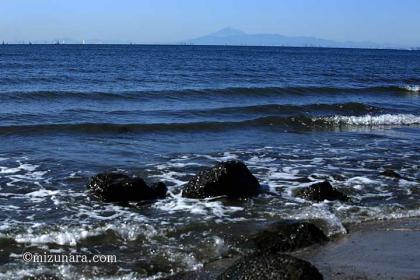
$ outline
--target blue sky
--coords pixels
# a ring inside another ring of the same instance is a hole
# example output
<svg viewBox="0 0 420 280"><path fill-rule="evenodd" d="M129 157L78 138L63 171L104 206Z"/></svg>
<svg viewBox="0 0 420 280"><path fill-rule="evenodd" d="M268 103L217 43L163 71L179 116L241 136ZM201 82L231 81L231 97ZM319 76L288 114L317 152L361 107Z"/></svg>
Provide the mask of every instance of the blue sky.
<svg viewBox="0 0 420 280"><path fill-rule="evenodd" d="M76 40L101 40L105 42L128 41L140 43L164 43L176 42L204 35L229 26L251 33L274 33L293 36L311 36L340 41L367 41L415 46L420 46L420 0L66 0L0 0L0 40L12 41L23 40L39 41L63 38L72 38Z"/></svg>

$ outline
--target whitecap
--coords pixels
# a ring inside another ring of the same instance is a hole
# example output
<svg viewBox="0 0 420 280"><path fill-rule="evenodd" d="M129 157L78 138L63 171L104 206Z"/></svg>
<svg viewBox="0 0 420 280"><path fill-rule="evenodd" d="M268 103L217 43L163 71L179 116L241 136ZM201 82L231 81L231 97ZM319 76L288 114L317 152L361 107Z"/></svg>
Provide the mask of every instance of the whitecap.
<svg viewBox="0 0 420 280"><path fill-rule="evenodd" d="M420 86L418 85L407 85L403 87L405 88L404 89L411 92L420 92Z"/></svg>
<svg viewBox="0 0 420 280"><path fill-rule="evenodd" d="M365 126L376 126L399 125L409 125L420 124L420 117L412 114L393 114L371 115L370 114L362 116L337 116L322 118L315 118L315 121L319 120L323 120L333 124L342 125Z"/></svg>

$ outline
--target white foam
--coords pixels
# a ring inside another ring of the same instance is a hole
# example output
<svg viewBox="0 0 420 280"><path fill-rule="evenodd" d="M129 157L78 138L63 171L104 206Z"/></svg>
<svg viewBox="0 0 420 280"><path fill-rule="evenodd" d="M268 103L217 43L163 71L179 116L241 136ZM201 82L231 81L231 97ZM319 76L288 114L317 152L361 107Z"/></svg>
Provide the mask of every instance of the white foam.
<svg viewBox="0 0 420 280"><path fill-rule="evenodd" d="M54 230L44 233L38 233L33 230L38 227L35 225L31 228L28 229L26 233L17 234L14 238L17 243L27 243L35 245L49 244L50 243L61 245L76 246L78 242L92 236L97 236L103 234L108 231L111 230L124 240L129 241L127 240L133 241L140 235L142 235L149 238L158 234L158 231L152 226L147 224L131 223L125 223L121 222L98 227L90 226L83 226L75 227L63 226L58 230Z"/></svg>
<svg viewBox="0 0 420 280"><path fill-rule="evenodd" d="M17 163L19 163L19 166L15 167L12 167L0 166L0 174L13 174L23 171L31 172L35 170L39 167L38 165L34 165L26 163L21 163L18 159Z"/></svg>
<svg viewBox="0 0 420 280"><path fill-rule="evenodd" d="M290 168L285 167L282 171L285 171L283 172L279 171L275 168L270 168L270 170L268 174L268 178L271 180L272 179L278 179L291 180L299 178L299 177L295 175L299 172L297 170L293 170Z"/></svg>
<svg viewBox="0 0 420 280"><path fill-rule="evenodd" d="M420 117L412 114L392 114L372 115L368 115L370 114L362 116L338 116L323 118L317 118L314 120L325 120L328 122L339 125L369 126L376 126L399 125L409 125L420 124Z"/></svg>
<svg viewBox="0 0 420 280"><path fill-rule="evenodd" d="M352 187L357 190L363 190L364 188L364 186L362 185L356 184L358 185L353 185Z"/></svg>
<svg viewBox="0 0 420 280"><path fill-rule="evenodd" d="M0 166L0 174L13 174L18 172L21 170L18 168L7 168L9 167Z"/></svg>
<svg viewBox="0 0 420 280"><path fill-rule="evenodd" d="M403 87L405 88L404 89L408 90L406 91L415 92L420 92L420 86L418 85L407 85Z"/></svg>
<svg viewBox="0 0 420 280"><path fill-rule="evenodd" d="M172 171L171 171L158 175L153 175L149 177L153 178L157 178L160 180L167 182L173 183L175 188L183 185L188 182L179 179L176 177L180 177L188 175L192 175L193 174L189 174Z"/></svg>
<svg viewBox="0 0 420 280"><path fill-rule="evenodd" d="M53 191L53 190L40 189L40 190L28 193L25 195L32 197L46 197L58 194L60 192L57 190Z"/></svg>
<svg viewBox="0 0 420 280"><path fill-rule="evenodd" d="M222 202L212 199L202 199L202 200L186 198L181 196L181 194L175 195L169 192L170 196L163 200L158 201L154 203L153 207L161 210L166 211L171 214L176 212L183 211L193 214L198 215L202 215L208 218L215 217L224 217L229 214L235 212L243 210L243 207L224 206Z"/></svg>
<svg viewBox="0 0 420 280"><path fill-rule="evenodd" d="M26 194L26 196L30 198L32 202L38 203L43 201L48 198L50 198L53 200L54 204L58 205L59 203L59 202L56 197L57 194L59 194L59 191L55 190L56 191L51 190L41 189L40 190L32 192Z"/></svg>
<svg viewBox="0 0 420 280"><path fill-rule="evenodd" d="M329 232L326 234L330 236L338 234L346 234L347 232L346 228L343 225L339 217L338 217L333 213L329 210L329 207L327 203L319 203L312 205L308 208L300 209L294 214L289 216L290 219L305 220L319 219L324 221L327 223Z"/></svg>
<svg viewBox="0 0 420 280"><path fill-rule="evenodd" d="M310 161L314 164L319 164L325 161L324 160L323 158L314 158Z"/></svg>
<svg viewBox="0 0 420 280"><path fill-rule="evenodd" d="M222 155L224 156L216 157L208 155L203 155L203 157L204 157L211 160L218 161L223 161L234 160L238 158L238 156L229 152L226 152Z"/></svg>
<svg viewBox="0 0 420 280"><path fill-rule="evenodd" d="M275 158L267 157L262 157L255 156L251 157L248 161L247 159L246 163L250 164L267 163L272 162L276 160Z"/></svg>
<svg viewBox="0 0 420 280"><path fill-rule="evenodd" d="M360 176L356 176L351 178L346 181L346 185L353 184L368 184L366 185L373 184L378 184L379 182L368 178L366 177Z"/></svg>
<svg viewBox="0 0 420 280"><path fill-rule="evenodd" d="M203 164L196 163L192 162L188 163L180 162L169 162L165 165L161 165L155 166L159 169L163 169L168 167L181 168L187 167L190 166L203 166ZM165 168L162 168L163 167Z"/></svg>
<svg viewBox="0 0 420 280"><path fill-rule="evenodd" d="M214 242L214 247L216 255L220 256L227 251L228 248L225 246L225 242L224 239L218 236L214 236L213 238Z"/></svg>
<svg viewBox="0 0 420 280"><path fill-rule="evenodd" d="M91 235L96 235L91 232L81 229L76 232L74 231L67 231L69 230L58 232L52 232L38 235L31 232L24 234L19 234L15 236L16 242L20 243L41 244L54 243L60 245L65 245L76 246L78 240L83 239Z"/></svg>
<svg viewBox="0 0 420 280"><path fill-rule="evenodd" d="M404 179L400 179L398 182L398 185L403 188L405 188L413 186L413 187L418 186L418 182L410 181L408 181Z"/></svg>

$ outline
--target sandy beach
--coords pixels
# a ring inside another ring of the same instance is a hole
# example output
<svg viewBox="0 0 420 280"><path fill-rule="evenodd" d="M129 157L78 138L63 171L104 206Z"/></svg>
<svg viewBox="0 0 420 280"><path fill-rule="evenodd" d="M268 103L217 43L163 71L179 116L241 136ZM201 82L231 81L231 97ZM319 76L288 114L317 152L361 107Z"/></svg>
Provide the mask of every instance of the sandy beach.
<svg viewBox="0 0 420 280"><path fill-rule="evenodd" d="M354 225L349 226L349 234L342 237L335 241L332 241L323 246L317 246L297 252L294 255L310 262L317 267L326 279L420 279L420 218L388 221L378 221Z"/></svg>

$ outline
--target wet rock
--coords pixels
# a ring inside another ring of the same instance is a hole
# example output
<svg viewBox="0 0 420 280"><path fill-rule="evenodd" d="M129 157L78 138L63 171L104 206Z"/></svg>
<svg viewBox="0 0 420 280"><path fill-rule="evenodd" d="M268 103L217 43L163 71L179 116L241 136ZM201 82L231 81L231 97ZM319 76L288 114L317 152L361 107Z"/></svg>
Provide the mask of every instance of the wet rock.
<svg viewBox="0 0 420 280"><path fill-rule="evenodd" d="M160 280L209 280L214 279L208 274L204 272L196 271L191 271L187 272L183 272L172 275L167 277L161 278L158 279Z"/></svg>
<svg viewBox="0 0 420 280"><path fill-rule="evenodd" d="M183 197L194 198L205 198L225 195L229 198L251 197L258 194L260 190L260 185L258 181L249 170L243 162L234 160L234 161L220 162L213 167L202 171L192 178L183 189L182 194Z"/></svg>
<svg viewBox="0 0 420 280"><path fill-rule="evenodd" d="M0 266L10 261L11 259L10 255L16 251L20 251L23 250L19 248L19 244L12 238L6 237L1 237L0 235Z"/></svg>
<svg viewBox="0 0 420 280"><path fill-rule="evenodd" d="M241 258L218 277L219 280L236 279L247 280L256 279L267 280L271 279L286 280L314 280L323 279L322 275L319 272L312 264L303 260L287 255L275 253L256 253Z"/></svg>
<svg viewBox="0 0 420 280"><path fill-rule="evenodd" d="M300 188L295 190L294 193L295 196L314 201L319 202L324 200L328 200L333 201L333 200L348 201L349 199L347 196L335 188L326 180L326 181L318 183L313 184L308 187Z"/></svg>
<svg viewBox="0 0 420 280"><path fill-rule="evenodd" d="M321 243L328 241L328 239L320 229L311 223L307 222L291 221L282 221L271 225L265 230L251 237L250 240L259 251L266 252L283 252L290 251Z"/></svg>
<svg viewBox="0 0 420 280"><path fill-rule="evenodd" d="M387 177L395 178L399 179L402 178L400 174L399 174L395 171L391 169L387 169L382 172L379 174Z"/></svg>
<svg viewBox="0 0 420 280"><path fill-rule="evenodd" d="M33 276L25 276L21 279L24 280L60 280L60 278L52 274L47 274L48 273L44 274L40 274Z"/></svg>
<svg viewBox="0 0 420 280"><path fill-rule="evenodd" d="M124 174L114 173L103 173L92 177L87 187L92 194L102 200L109 202L126 202L133 201L154 200L159 198L163 198L166 196L167 188L165 184L160 182L150 187L147 185L143 179L136 177L131 177Z"/></svg>

